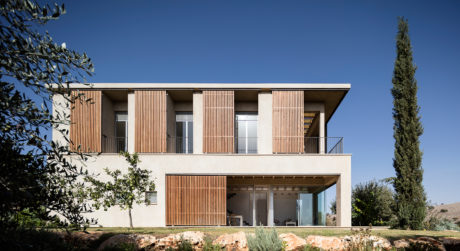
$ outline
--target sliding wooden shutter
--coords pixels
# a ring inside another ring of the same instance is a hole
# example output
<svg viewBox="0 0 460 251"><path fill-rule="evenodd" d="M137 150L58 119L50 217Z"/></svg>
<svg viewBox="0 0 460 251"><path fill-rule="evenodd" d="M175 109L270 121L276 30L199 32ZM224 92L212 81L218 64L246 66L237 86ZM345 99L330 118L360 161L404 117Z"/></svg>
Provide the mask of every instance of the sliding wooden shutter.
<svg viewBox="0 0 460 251"><path fill-rule="evenodd" d="M208 153L233 153L234 151L234 91L203 91L204 120L203 133L203 152Z"/></svg>
<svg viewBox="0 0 460 251"><path fill-rule="evenodd" d="M168 175L166 178L166 225L193 225L197 226L212 225L226 225L226 176L188 176Z"/></svg>
<svg viewBox="0 0 460 251"><path fill-rule="evenodd" d="M303 152L304 138L303 130L304 100L304 91L272 91L273 103L273 152L282 153L296 153Z"/></svg>
<svg viewBox="0 0 460 251"><path fill-rule="evenodd" d="M166 91L162 90L135 90L135 151L142 153L161 153L166 152L167 139L166 124Z"/></svg>
<svg viewBox="0 0 460 251"><path fill-rule="evenodd" d="M101 125L102 95L101 91L93 90L72 90L71 95L75 101L71 106L70 121L71 119L70 132L70 146L71 150L87 153L92 152L101 152Z"/></svg>

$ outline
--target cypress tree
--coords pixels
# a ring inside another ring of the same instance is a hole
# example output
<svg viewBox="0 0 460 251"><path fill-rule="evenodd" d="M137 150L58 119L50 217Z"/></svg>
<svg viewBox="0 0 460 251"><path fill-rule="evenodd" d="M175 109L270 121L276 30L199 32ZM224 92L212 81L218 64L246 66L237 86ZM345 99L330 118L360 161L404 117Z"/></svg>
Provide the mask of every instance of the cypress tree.
<svg viewBox="0 0 460 251"><path fill-rule="evenodd" d="M423 132L423 128L420 119L419 112L420 108L417 103L417 83L415 77L416 66L413 63L412 49L409 34L407 19L399 18L398 31L396 38L396 44L397 54L394 66L393 79L392 78L393 87L391 91L394 99L393 104L394 132L395 146L393 164L396 174L394 182L397 222L397 227L404 229L421 229L426 213L426 197L422 183L423 175L423 170L421 166L422 159L422 155L419 138Z"/></svg>

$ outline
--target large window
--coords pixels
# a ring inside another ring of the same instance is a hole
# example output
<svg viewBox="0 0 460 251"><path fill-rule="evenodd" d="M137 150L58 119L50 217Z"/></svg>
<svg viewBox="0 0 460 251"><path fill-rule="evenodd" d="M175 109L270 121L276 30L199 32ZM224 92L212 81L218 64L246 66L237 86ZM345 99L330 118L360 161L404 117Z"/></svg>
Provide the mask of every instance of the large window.
<svg viewBox="0 0 460 251"><path fill-rule="evenodd" d="M193 114L191 113L177 113L176 116L176 137L175 141L176 149L176 153L193 153Z"/></svg>
<svg viewBox="0 0 460 251"><path fill-rule="evenodd" d="M116 152L125 151L127 151L127 132L128 114L125 112L117 112L115 115L115 142Z"/></svg>
<svg viewBox="0 0 460 251"><path fill-rule="evenodd" d="M257 114L236 114L236 121L235 136L236 134L235 142L236 152L239 153L249 154L253 153L257 153Z"/></svg>

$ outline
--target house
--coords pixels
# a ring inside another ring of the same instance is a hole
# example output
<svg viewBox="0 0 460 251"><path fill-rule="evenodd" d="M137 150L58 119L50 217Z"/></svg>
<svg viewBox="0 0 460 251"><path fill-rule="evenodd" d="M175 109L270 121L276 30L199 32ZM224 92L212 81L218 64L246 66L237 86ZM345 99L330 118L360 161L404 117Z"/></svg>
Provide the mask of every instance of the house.
<svg viewBox="0 0 460 251"><path fill-rule="evenodd" d="M102 83L91 86L79 84L71 85L73 95L81 93L92 99L92 103L76 102L74 110L67 107L63 96L54 96L54 112L70 113L71 124L66 126L70 131L71 147L87 153L96 153L85 164L91 173L102 173L105 167L126 169L128 163L116 153L122 150L139 153L141 162L138 166L152 171L157 189L145 194L151 199L149 204L136 205L133 210L133 224L138 227L173 226L218 226L233 225L252 226L256 225L275 226L325 226L327 208L325 190L336 184L337 226L347 227L351 225L351 154L343 154L343 138L328 136L327 125L350 88L350 84L256 83ZM107 227L129 226L127 212L114 207L108 210L91 213L90 217L98 218L100 225ZM54 130L54 139L65 143L61 134Z"/></svg>

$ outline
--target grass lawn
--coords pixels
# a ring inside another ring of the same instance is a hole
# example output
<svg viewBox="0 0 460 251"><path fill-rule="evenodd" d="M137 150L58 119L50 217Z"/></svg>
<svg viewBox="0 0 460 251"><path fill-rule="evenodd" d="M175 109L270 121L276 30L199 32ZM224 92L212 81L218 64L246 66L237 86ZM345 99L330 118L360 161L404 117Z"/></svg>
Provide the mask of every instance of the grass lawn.
<svg viewBox="0 0 460 251"><path fill-rule="evenodd" d="M169 227L167 228L136 228L132 229L126 228L89 228L88 231L102 231L105 233L115 234L120 233L133 233L152 234L159 237L162 237L172 233L178 233L186 231L201 231L211 238L215 238L220 235L227 233L232 233L242 231L249 233L255 232L253 227L174 227ZM453 237L460 238L460 232L450 231L417 231L403 230L381 229L382 228L372 229L372 235L382 236L390 240L393 240L407 238L414 238L423 236L427 236L436 238L443 237ZM278 233L293 233L304 238L310 235L337 236L351 235L351 229L327 228L298 228L281 227L277 229Z"/></svg>

